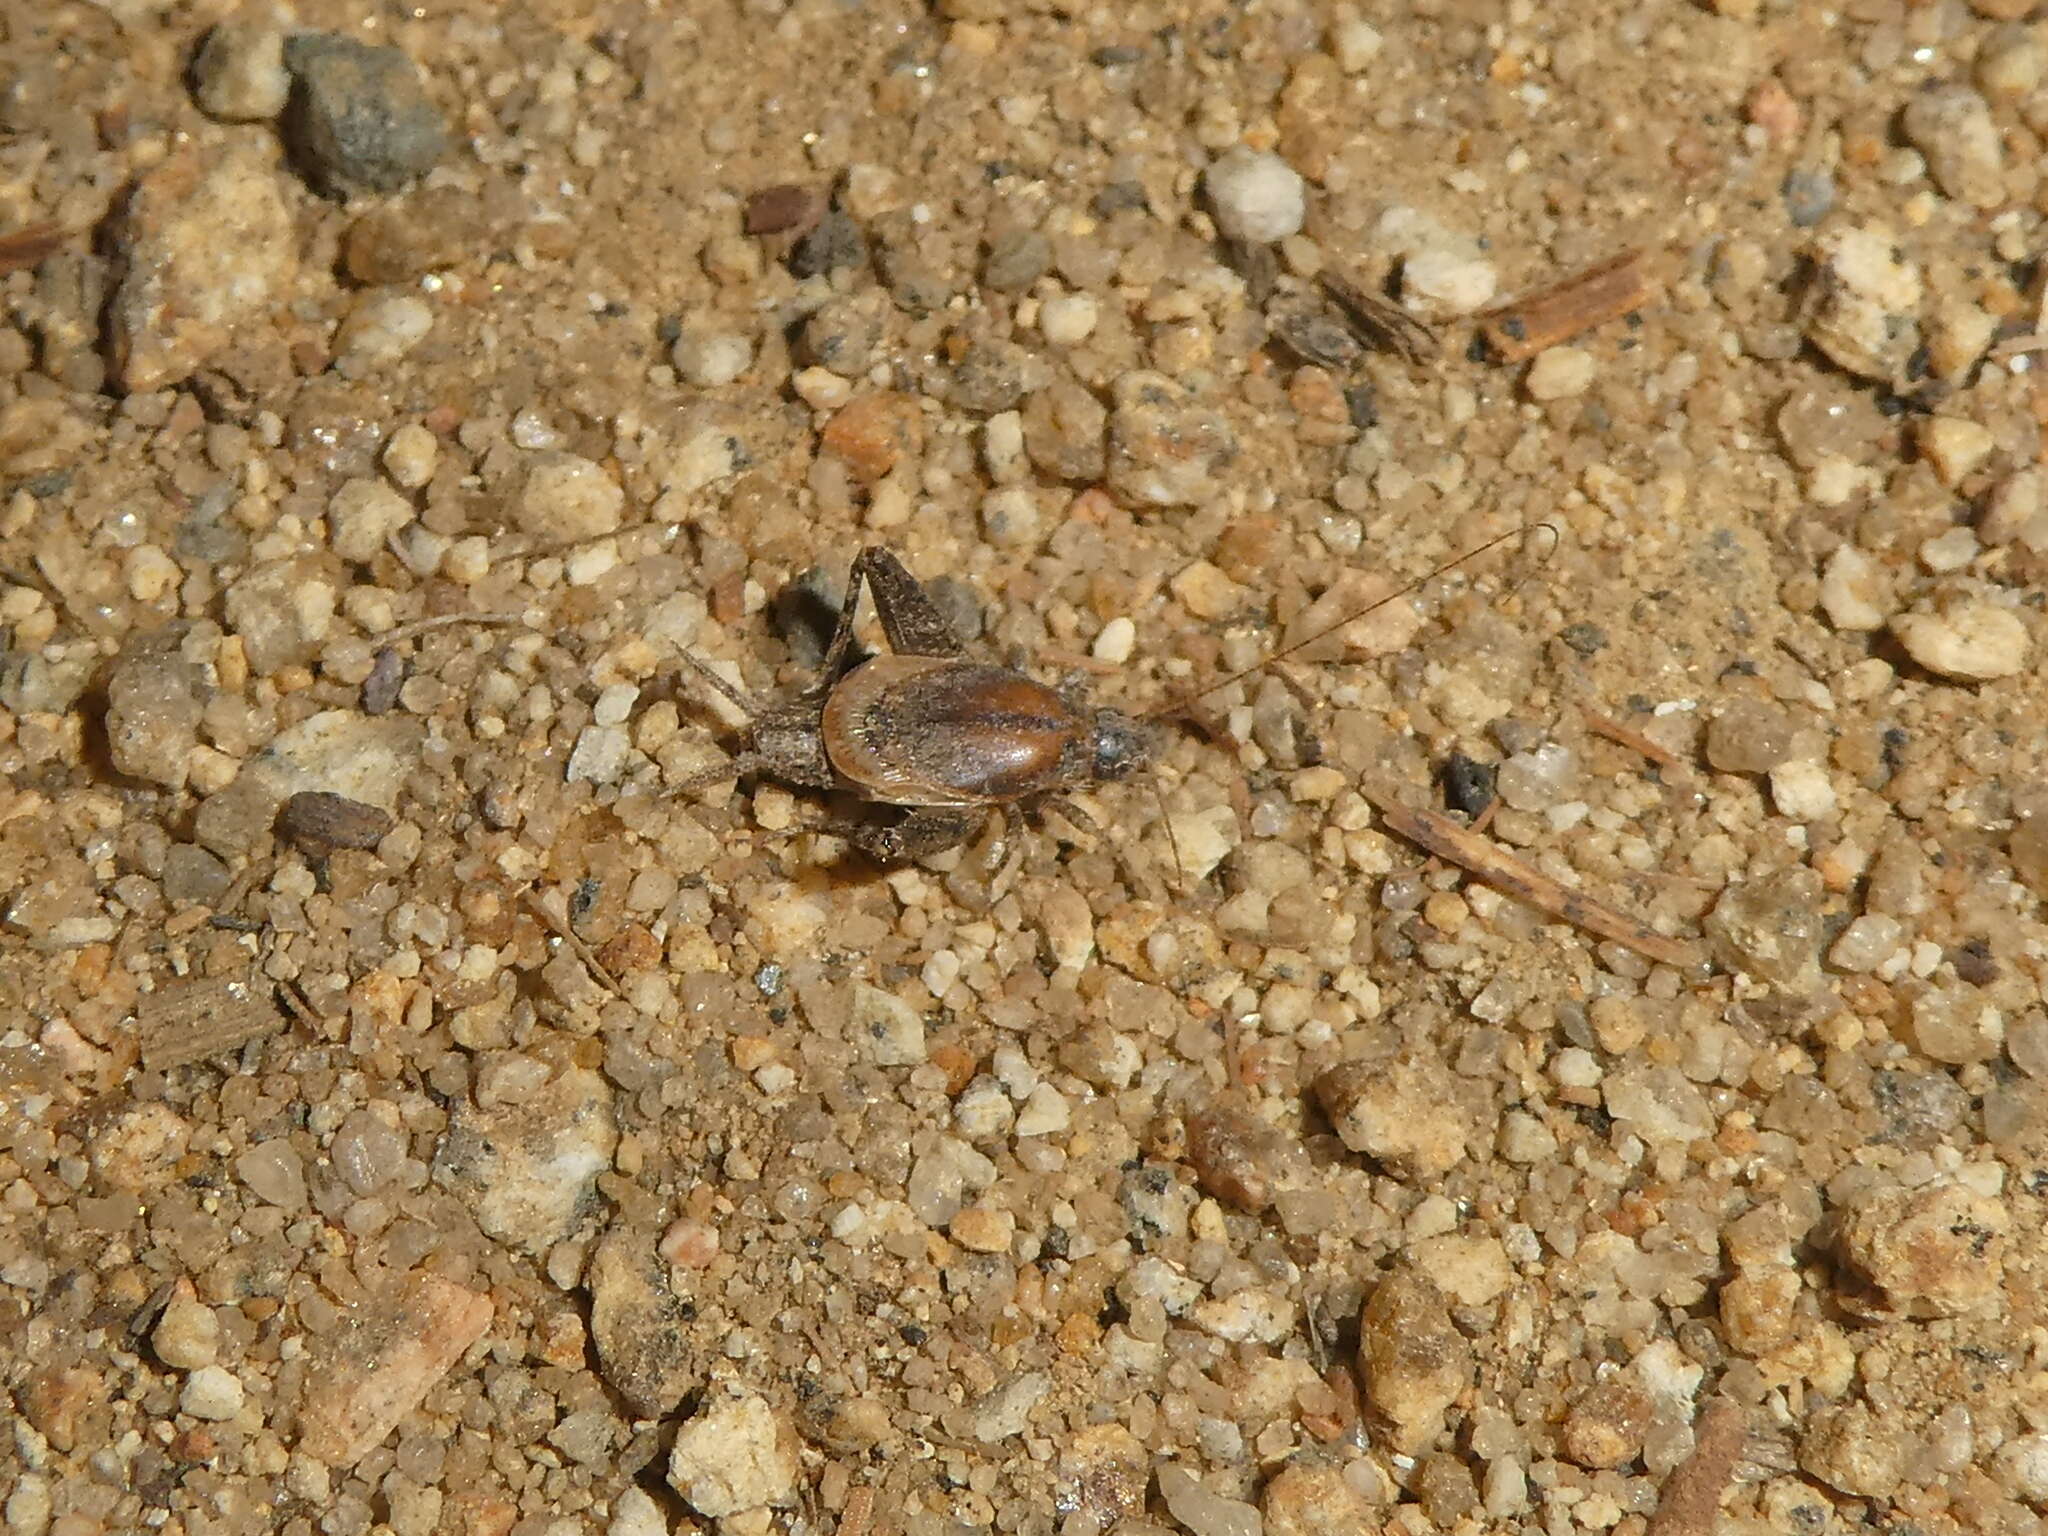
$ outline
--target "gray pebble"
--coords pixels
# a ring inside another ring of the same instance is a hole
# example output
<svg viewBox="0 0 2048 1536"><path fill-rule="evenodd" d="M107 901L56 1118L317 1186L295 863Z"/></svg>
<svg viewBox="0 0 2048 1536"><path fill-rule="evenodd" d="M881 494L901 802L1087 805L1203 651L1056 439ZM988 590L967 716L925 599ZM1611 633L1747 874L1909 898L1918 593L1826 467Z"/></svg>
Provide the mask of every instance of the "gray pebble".
<svg viewBox="0 0 2048 1536"><path fill-rule="evenodd" d="M833 208L792 248L788 261L789 271L799 278L819 275L843 268L861 267L868 259L866 240L853 219L841 209Z"/></svg>
<svg viewBox="0 0 2048 1536"><path fill-rule="evenodd" d="M991 239L983 270L983 281L986 286L1000 292L1020 292L1026 289L1049 269L1052 258L1051 244L1043 234L1034 230L1007 230Z"/></svg>
<svg viewBox="0 0 2048 1536"><path fill-rule="evenodd" d="M396 47L372 47L338 34L310 32L295 35L285 42L284 61L296 82L285 120L286 137L311 180L327 194L341 198L355 192L395 192L432 167L447 149L448 136L443 116L426 94L414 62Z"/></svg>
<svg viewBox="0 0 2048 1536"><path fill-rule="evenodd" d="M1836 188L1832 175L1824 169L1803 167L1794 169L1786 175L1781 191L1788 218L1796 227L1809 228L1819 224L1833 208L1836 197Z"/></svg>

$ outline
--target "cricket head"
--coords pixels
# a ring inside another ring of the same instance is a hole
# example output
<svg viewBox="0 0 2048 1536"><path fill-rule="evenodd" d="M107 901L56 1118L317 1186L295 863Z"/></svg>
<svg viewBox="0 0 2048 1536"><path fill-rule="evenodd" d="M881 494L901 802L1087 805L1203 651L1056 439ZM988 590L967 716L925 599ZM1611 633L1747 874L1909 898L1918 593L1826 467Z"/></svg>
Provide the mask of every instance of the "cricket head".
<svg viewBox="0 0 2048 1536"><path fill-rule="evenodd" d="M1091 776L1098 781L1124 779L1135 769L1151 761L1155 749L1154 733L1148 726L1114 709L1103 707L1095 710L1091 736Z"/></svg>

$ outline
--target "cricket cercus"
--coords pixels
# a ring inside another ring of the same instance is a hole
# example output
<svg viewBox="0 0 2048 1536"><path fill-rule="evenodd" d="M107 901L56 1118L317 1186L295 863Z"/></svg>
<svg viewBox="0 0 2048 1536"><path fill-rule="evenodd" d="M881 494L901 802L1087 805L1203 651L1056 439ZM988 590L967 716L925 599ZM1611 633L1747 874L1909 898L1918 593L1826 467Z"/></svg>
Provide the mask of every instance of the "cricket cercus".
<svg viewBox="0 0 2048 1536"><path fill-rule="evenodd" d="M817 682L790 700L759 705L692 653L685 656L710 684L750 719L750 740L734 762L694 782L759 774L802 788L850 793L871 804L899 808L905 813L890 821L858 821L840 830L879 863L900 863L940 852L970 839L991 810L1008 805L1033 806L1096 783L1123 779L1153 759L1154 724L1051 687L1020 672L971 659L929 595L893 553L869 545L853 561L846 599ZM1526 533L1519 529L1484 543L1376 602L1167 707L1166 714L1270 666L1458 565ZM853 629L863 586L872 593L890 651L856 660ZM1070 804L1065 813L1087 826L1089 820Z"/></svg>

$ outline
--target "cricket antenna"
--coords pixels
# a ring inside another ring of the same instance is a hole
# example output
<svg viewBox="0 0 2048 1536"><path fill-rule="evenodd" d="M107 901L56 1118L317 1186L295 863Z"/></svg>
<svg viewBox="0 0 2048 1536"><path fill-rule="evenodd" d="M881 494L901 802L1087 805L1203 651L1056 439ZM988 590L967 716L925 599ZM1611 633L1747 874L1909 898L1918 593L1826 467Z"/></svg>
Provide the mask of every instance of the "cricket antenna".
<svg viewBox="0 0 2048 1536"><path fill-rule="evenodd" d="M1402 598L1410 596L1435 579L1517 539L1525 543L1540 533L1549 536L1550 544L1543 557L1555 552L1562 538L1559 528L1549 521L1521 525L1469 549L1372 602L1271 653L1253 665L1179 697L1142 717L1151 720L1177 713L1194 702L1255 675Z"/></svg>

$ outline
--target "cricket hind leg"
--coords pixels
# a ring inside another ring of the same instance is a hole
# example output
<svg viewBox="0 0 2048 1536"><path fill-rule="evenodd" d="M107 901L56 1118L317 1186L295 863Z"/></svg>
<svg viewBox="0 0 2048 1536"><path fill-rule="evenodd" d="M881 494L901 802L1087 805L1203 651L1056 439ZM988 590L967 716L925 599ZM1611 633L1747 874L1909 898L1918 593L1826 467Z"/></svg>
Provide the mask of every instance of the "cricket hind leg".
<svg viewBox="0 0 2048 1536"><path fill-rule="evenodd" d="M847 605L842 613L841 630L850 639L853 613L863 580L873 593L878 614L892 650L897 654L957 659L966 653L953 629L922 586L893 553L882 546L866 546L856 558L850 578ZM835 634L833 655L842 648L842 639ZM827 676L835 676L828 656Z"/></svg>
<svg viewBox="0 0 2048 1536"><path fill-rule="evenodd" d="M910 863L940 853L966 842L982 824L989 812L982 808L920 807L889 823L861 819L833 829L876 862L892 866Z"/></svg>

